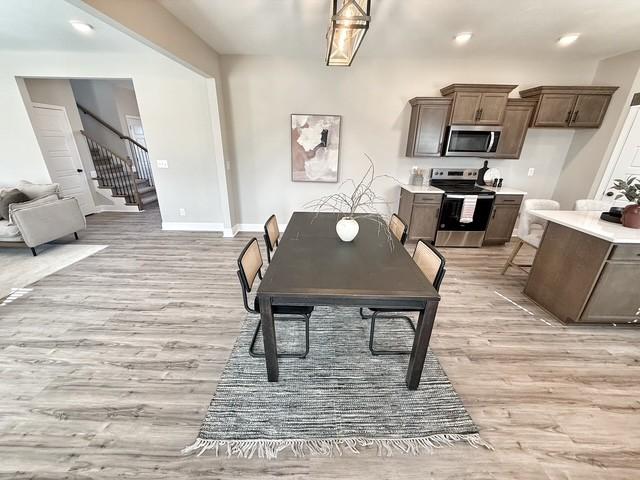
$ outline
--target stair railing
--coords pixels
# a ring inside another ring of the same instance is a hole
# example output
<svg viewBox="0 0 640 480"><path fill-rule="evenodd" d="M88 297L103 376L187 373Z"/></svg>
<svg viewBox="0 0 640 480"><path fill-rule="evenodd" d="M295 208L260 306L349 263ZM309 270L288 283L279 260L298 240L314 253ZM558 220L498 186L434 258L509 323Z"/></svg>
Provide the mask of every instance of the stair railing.
<svg viewBox="0 0 640 480"><path fill-rule="evenodd" d="M132 160L132 167L137 173L139 178L147 180L150 186L155 186L154 180L147 148L129 136L125 135L92 112L78 103L77 106L80 111L92 118L110 132L118 136L125 144L131 154Z"/></svg>
<svg viewBox="0 0 640 480"><path fill-rule="evenodd" d="M133 164L130 158L123 159L110 150L99 143L89 136L84 131L80 131L86 139L93 161L99 186L111 189L116 196L124 197L126 203L138 205L139 210L143 210L143 205L136 181L139 178L133 168Z"/></svg>

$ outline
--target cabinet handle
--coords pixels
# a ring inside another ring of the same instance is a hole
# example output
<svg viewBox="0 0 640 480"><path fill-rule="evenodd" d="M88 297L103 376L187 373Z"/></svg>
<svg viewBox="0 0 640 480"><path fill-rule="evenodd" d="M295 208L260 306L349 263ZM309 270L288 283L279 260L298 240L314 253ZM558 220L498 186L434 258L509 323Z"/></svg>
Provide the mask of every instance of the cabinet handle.
<svg viewBox="0 0 640 480"><path fill-rule="evenodd" d="M570 110L567 114L567 116L565 120L565 123L569 123L569 120L570 122L572 112Z"/></svg>
<svg viewBox="0 0 640 480"><path fill-rule="evenodd" d="M571 123L575 123L578 116L579 112L577 109L574 113L573 117L571 121Z"/></svg>
<svg viewBox="0 0 640 480"><path fill-rule="evenodd" d="M477 109L476 112L475 117L475 121L478 121L480 117L480 109Z"/></svg>
<svg viewBox="0 0 640 480"><path fill-rule="evenodd" d="M477 120L480 120L482 118L483 112L483 108L480 108L478 112L478 116Z"/></svg>
<svg viewBox="0 0 640 480"><path fill-rule="evenodd" d="M494 219L496 214L496 209L494 208L492 216L492 219Z"/></svg>

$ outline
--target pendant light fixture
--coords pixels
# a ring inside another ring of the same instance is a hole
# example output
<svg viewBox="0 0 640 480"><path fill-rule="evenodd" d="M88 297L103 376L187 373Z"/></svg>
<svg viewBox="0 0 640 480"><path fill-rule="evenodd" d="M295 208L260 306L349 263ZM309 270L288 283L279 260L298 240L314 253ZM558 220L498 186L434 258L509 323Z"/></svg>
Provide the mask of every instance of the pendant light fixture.
<svg viewBox="0 0 640 480"><path fill-rule="evenodd" d="M370 0L332 0L332 15L327 34L327 48L326 65L331 66L350 66L368 29L371 18L370 13Z"/></svg>

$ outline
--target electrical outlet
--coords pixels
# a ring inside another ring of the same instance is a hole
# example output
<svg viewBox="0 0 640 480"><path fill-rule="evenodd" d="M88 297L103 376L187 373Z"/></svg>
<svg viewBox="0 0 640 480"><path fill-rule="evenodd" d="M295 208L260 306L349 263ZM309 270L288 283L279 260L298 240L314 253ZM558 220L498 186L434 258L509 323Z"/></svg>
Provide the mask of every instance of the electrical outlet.
<svg viewBox="0 0 640 480"><path fill-rule="evenodd" d="M157 160L157 167L160 169L165 169L169 168L167 160Z"/></svg>
<svg viewBox="0 0 640 480"><path fill-rule="evenodd" d="M528 171L528 176L530 177L534 176L535 170L535 168L529 168Z"/></svg>
<svg viewBox="0 0 640 480"><path fill-rule="evenodd" d="M179 211L179 215L184 217L185 215L186 217L186 212L184 208L180 208Z"/></svg>

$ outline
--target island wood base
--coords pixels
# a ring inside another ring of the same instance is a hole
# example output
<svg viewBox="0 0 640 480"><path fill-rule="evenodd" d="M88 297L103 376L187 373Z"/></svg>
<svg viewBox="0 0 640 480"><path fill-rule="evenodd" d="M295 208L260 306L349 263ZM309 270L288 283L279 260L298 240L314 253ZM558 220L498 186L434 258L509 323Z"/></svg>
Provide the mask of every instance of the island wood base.
<svg viewBox="0 0 640 480"><path fill-rule="evenodd" d="M524 292L530 298L565 323L627 323L640 325L640 244L614 244L602 239L556 223L549 222L534 261Z"/></svg>

